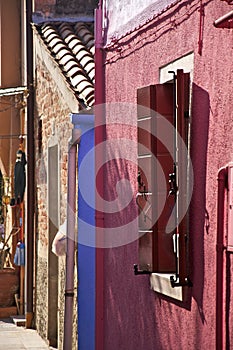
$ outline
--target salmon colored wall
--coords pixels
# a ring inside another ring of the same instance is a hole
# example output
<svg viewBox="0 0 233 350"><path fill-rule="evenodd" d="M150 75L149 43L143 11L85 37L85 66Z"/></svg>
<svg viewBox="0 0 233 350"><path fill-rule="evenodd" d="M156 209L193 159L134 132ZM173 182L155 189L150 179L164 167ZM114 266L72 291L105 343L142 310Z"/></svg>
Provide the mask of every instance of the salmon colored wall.
<svg viewBox="0 0 233 350"><path fill-rule="evenodd" d="M22 63L21 56L21 22L20 18L21 12L21 8L20 1L16 0L6 1L0 0L0 88L10 88L22 86L21 77L21 67ZM0 102L0 135L16 135L22 133L20 129L20 102L21 95L18 95L16 99L12 96L8 97L1 97ZM4 175L12 177L16 156L16 152L19 146L19 140L12 138L0 139L0 146L1 170Z"/></svg>
<svg viewBox="0 0 233 350"><path fill-rule="evenodd" d="M117 102L136 103L136 88L146 85L159 83L159 68L193 51L194 55L194 66L191 141L191 153L195 175L194 182L194 190L190 210L191 264L192 270L191 277L193 284L186 302L177 302L162 296L150 290L149 276L134 276L133 266L137 262L137 242L115 248L105 250L104 271L105 284L104 291L104 334L105 350L160 350L215 349L215 296L216 274L216 219L217 197L217 174L220 167L233 160L233 116L232 107L233 103L232 74L232 30L216 29L213 25L214 20L230 11L229 5L220 1L205 1L202 52L198 53L200 13L198 1L181 1L156 19L130 35L126 36L106 52L106 102ZM136 167L128 164L121 165L118 160L108 168L108 187L107 192L108 200L112 200L115 189L111 188L111 183L115 183L124 173L131 183L132 191L136 191ZM122 137L122 130L107 126L107 136L109 140L117 136ZM136 139L136 135L125 128L123 134ZM229 309L233 296L229 288L227 303ZM227 333L228 342L233 340L231 326ZM124 218L119 215L114 224L120 226ZM106 123L112 122L112 114L108 113ZM230 315L227 319L226 328L233 321ZM115 156L117 159L119 151L115 148ZM136 114L132 121L136 125ZM106 225L111 224L107 217ZM129 213L124 213L126 220ZM136 160L136 148L134 155Z"/></svg>
<svg viewBox="0 0 233 350"><path fill-rule="evenodd" d="M0 13L1 19L1 88L21 86L21 30L20 23L21 7L20 2L16 0L10 1L0 1L1 15Z"/></svg>

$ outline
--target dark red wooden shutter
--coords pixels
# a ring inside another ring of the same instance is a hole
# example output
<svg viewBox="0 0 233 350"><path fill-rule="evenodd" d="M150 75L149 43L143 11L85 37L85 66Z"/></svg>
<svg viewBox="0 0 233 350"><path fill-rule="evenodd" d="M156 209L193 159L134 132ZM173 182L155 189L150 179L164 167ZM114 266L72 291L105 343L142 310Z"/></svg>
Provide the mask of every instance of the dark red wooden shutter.
<svg viewBox="0 0 233 350"><path fill-rule="evenodd" d="M174 83L167 83L144 87L137 90L137 95L138 113L137 117L138 129L138 164L139 180L137 200L139 208L139 269L147 271L165 273L179 273L179 282L183 283L187 276L187 256L188 258L187 231L188 227L186 214L179 224L179 213L177 227L170 232L166 232L167 223L172 214L175 204L176 196L169 193L169 174L174 173L174 164L177 160L179 179L179 183L181 195L177 197L178 202L178 208L182 209L182 206L186 206L187 196L187 189L183 187L187 186L187 155L182 145L178 145L178 159L175 158L174 148L168 152L166 141L162 142L155 136L158 120L161 115L174 126ZM187 145L188 131L189 99L189 74L185 73L181 70L177 70L177 131ZM174 252L173 235L179 233L179 256L178 263L176 266L176 256ZM163 170L165 181L165 186L162 186L159 169L158 161ZM172 143L175 140L175 129L172 128L174 132ZM163 207L160 214L160 209L161 202ZM158 162L153 161L155 156ZM171 137L170 132L167 137ZM163 199L166 198L165 205ZM173 220L177 220L175 216Z"/></svg>
<svg viewBox="0 0 233 350"><path fill-rule="evenodd" d="M166 227L174 206L174 196L168 196L169 188L169 174L173 172L174 163L173 154L170 154L165 145L161 143L155 135L156 125L160 114L170 122L173 122L173 84L163 84L159 85L154 85L138 89L137 97L138 109L138 169L140 173L140 179L144 186L139 186L139 192L138 199L140 215L139 220L139 269L157 272L175 272L175 256L173 246L173 236L174 232L166 233ZM162 182L159 175L159 168L158 161L164 172L165 182L165 187L162 186ZM167 198L163 207L162 212L158 215L161 210L160 204L165 202L161 198ZM156 156L157 162L153 161ZM143 149L144 145L148 149Z"/></svg>
<svg viewBox="0 0 233 350"><path fill-rule="evenodd" d="M174 229L172 231L166 232L168 222L172 214L175 203L175 195L169 195L169 175L174 172L174 140L175 134L168 133L167 139L163 144L157 139L157 151L156 156L163 170L166 185L163 189L161 186L161 181L159 178L157 170L156 179L155 210L159 207L161 203L164 203L164 198L166 198L163 209L156 222L154 228L154 237L155 241L154 248L153 270L159 272L174 272L176 269L176 260L175 258L173 241ZM162 116L164 118L173 125L174 121L173 111L174 107L174 88L173 84L162 84L160 85L156 85L156 93L155 98L156 104L155 109L160 115L156 114L156 120ZM169 153L167 147L166 142L172 144L173 146ZM173 140L169 139L173 136ZM170 129L174 131L173 127ZM174 223L175 218L174 216L173 221Z"/></svg>
<svg viewBox="0 0 233 350"><path fill-rule="evenodd" d="M151 85L137 90L137 106L138 108L137 113L138 135L138 192L137 201L139 208L139 218L138 222L139 226L139 270L153 271L153 260L154 242L153 238L154 230L152 221L153 219L153 213L154 207L152 194L155 192L155 184L154 180L155 176L155 170L152 163L152 159L153 153L156 153L156 144L153 139L152 135L152 131L155 126L155 121L153 115L155 108L155 86Z"/></svg>
<svg viewBox="0 0 233 350"><path fill-rule="evenodd" d="M189 265L188 260L189 254L188 250L189 248L188 244L189 240L188 233L188 189L188 166L187 149L185 149L178 144L179 151L178 154L178 165L180 168L179 172L178 185L180 189L178 199L178 205L180 212L186 211L186 213L182 219L179 223L178 227L179 239L179 263L178 267L179 281L180 284L185 284L189 273ZM188 146L188 139L189 131L188 133L189 123L189 114L190 82L190 77L189 73L184 73L183 70L177 70L177 127L179 134L184 142L187 148Z"/></svg>

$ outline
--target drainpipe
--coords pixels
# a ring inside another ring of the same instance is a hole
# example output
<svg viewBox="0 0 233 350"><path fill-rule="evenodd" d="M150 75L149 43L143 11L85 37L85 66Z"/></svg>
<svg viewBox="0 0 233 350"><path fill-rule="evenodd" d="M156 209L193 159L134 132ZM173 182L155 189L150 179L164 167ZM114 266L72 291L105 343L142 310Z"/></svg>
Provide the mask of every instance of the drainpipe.
<svg viewBox="0 0 233 350"><path fill-rule="evenodd" d="M227 173L228 167L224 167L219 170L218 175L218 186L217 209L217 244L216 248L217 252L216 267L216 350L220 350L224 349L223 343L224 323L223 292L224 294L224 251L226 248L224 244L224 224L225 192L227 184Z"/></svg>
<svg viewBox="0 0 233 350"><path fill-rule="evenodd" d="M72 133L72 137L68 145L68 175L67 198L67 232L66 265L66 271L65 294L65 300L64 323L64 329L63 350L72 350L72 341L73 319L74 286L74 276L75 254L75 248L77 240L75 233L76 209L76 189L77 155L77 145L80 139L80 129L73 128Z"/></svg>
<svg viewBox="0 0 233 350"><path fill-rule="evenodd" d="M32 20L32 0L26 0L26 47L27 81L27 87L29 95L27 102L27 166L28 170L27 177L27 231L26 254L27 254L26 267L26 328L32 328L33 310L33 279L34 257L34 229L35 195L35 182L34 171L35 167L34 154L34 98L33 75L33 37L31 24Z"/></svg>
<svg viewBox="0 0 233 350"><path fill-rule="evenodd" d="M102 144L106 137L105 117L104 110L105 95L104 82L104 61L103 38L103 24L102 0L100 0L98 7L95 11L95 145ZM104 223L104 210L102 202L96 199L96 208L98 208L95 214L96 236L96 314L96 323L95 338L96 350L104 350L104 248L101 248L102 244L101 237L103 237ZM96 182L96 190L103 196L104 188L104 177L98 176ZM104 150L95 153L96 170L99 164L104 164Z"/></svg>

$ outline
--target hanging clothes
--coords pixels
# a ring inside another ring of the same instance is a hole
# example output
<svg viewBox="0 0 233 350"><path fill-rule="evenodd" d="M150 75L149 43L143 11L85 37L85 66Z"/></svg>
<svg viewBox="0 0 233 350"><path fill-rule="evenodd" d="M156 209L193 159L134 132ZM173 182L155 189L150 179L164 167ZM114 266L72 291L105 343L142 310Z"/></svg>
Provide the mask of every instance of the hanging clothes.
<svg viewBox="0 0 233 350"><path fill-rule="evenodd" d="M25 190L26 180L25 170L26 160L25 152L21 151L23 150L18 150L16 155L17 157L14 170L14 190L15 200L17 204L20 204L23 200Z"/></svg>
<svg viewBox="0 0 233 350"><path fill-rule="evenodd" d="M25 244L21 242L18 242L17 244L15 253L14 258L14 264L18 266L25 266Z"/></svg>

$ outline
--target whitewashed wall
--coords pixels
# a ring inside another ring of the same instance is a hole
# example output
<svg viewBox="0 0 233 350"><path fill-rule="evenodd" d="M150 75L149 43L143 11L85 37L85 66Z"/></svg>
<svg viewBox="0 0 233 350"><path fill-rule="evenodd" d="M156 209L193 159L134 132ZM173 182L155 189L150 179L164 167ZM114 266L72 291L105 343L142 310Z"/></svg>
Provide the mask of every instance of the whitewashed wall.
<svg viewBox="0 0 233 350"><path fill-rule="evenodd" d="M170 5L179 1L180 0L114 0L103 0L104 14L104 25L106 29L107 43L109 43L112 39L121 37L128 32L136 28L147 21L148 19L153 17L162 11Z"/></svg>

